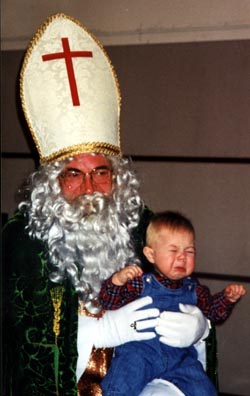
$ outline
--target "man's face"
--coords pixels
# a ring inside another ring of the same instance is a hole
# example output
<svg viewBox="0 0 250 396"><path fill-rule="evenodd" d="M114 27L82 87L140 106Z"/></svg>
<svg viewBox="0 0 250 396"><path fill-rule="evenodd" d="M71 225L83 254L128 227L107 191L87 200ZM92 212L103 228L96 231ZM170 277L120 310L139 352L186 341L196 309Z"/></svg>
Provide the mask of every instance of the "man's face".
<svg viewBox="0 0 250 396"><path fill-rule="evenodd" d="M77 155L76 155L72 161L66 164L64 170L59 177L59 181L62 193L65 199L70 202L74 201L77 198L82 195L89 194L96 192L109 194L112 187L112 169L109 160L104 156L100 154L94 155L90 153L86 153Z"/></svg>

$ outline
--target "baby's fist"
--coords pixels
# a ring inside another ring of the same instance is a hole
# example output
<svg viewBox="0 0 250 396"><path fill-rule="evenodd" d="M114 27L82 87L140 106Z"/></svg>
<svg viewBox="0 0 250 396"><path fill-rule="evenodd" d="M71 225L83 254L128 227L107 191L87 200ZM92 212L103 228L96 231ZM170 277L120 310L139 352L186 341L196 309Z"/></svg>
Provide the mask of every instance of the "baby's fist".
<svg viewBox="0 0 250 396"><path fill-rule="evenodd" d="M240 298L246 294L246 291L243 285L239 285L233 284L234 285L229 285L225 290L225 294L229 301L234 303L235 302L240 299Z"/></svg>

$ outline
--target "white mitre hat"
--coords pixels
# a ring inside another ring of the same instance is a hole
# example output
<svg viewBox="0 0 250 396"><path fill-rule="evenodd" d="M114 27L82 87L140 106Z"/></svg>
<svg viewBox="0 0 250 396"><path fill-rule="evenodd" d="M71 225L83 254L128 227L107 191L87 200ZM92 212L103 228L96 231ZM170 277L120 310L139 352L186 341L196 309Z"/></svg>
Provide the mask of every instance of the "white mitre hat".
<svg viewBox="0 0 250 396"><path fill-rule="evenodd" d="M20 95L25 117L38 151L41 163L65 159L80 153L91 152L113 155L121 155L120 142L120 108L121 100L118 80L110 60L103 47L93 35L78 21L63 14L57 14L48 18L34 36L26 53L21 71L20 82Z"/></svg>

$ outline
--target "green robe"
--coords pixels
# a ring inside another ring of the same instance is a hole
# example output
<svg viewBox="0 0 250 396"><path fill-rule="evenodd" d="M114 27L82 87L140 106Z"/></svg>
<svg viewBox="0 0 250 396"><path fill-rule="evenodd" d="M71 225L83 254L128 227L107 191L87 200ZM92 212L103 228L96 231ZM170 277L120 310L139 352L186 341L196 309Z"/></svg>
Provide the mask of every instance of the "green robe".
<svg viewBox="0 0 250 396"><path fill-rule="evenodd" d="M3 270L4 346L4 379L4 396L30 396L34 395L45 396L59 395L64 396L77 395L75 371L77 359L77 337L78 303L77 295L66 280L60 289L49 280L49 262L46 255L46 250L43 244L36 240L31 240L24 230L26 223L22 215L18 213L6 226L3 233ZM62 296L58 322L56 316L59 308L54 309L51 292L58 292ZM53 327L57 326L56 333L60 332L57 338Z"/></svg>
<svg viewBox="0 0 250 396"><path fill-rule="evenodd" d="M66 396L77 395L76 375L77 349L78 297L67 279L60 287L48 280L51 267L44 244L37 240L30 239L25 230L26 222L22 214L17 213L4 229L3 236L3 301L4 315L3 366L4 370L3 381L4 396ZM135 242L138 252L142 256L142 249L145 230L151 216L151 211L145 210L140 224L134 235ZM208 343L209 373L213 381L217 382L216 359L216 347L215 334L211 335ZM59 305L54 305L52 295L59 294ZM144 260L144 268L146 264Z"/></svg>

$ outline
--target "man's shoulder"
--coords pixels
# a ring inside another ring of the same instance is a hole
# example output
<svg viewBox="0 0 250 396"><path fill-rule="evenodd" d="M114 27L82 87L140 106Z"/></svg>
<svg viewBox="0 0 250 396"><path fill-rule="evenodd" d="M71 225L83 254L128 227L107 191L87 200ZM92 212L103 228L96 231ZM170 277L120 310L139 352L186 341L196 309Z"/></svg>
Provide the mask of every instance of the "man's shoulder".
<svg viewBox="0 0 250 396"><path fill-rule="evenodd" d="M4 270L4 273L7 279L12 273L16 276L28 276L41 268L41 260L46 260L46 250L44 244L40 241L29 236L27 228L27 218L22 213L18 212L8 221L3 230L2 241L2 254Z"/></svg>
<svg viewBox="0 0 250 396"><path fill-rule="evenodd" d="M14 237L13 232L16 236L17 233L25 233L25 229L27 224L27 220L24 215L24 214L18 211L11 217L9 219L5 225L4 226L2 231L4 236L7 235L13 235Z"/></svg>
<svg viewBox="0 0 250 396"><path fill-rule="evenodd" d="M9 255L10 254L14 254L14 251L22 251L22 254L28 254L29 251L36 250L38 247L41 251L41 242L37 240L30 237L27 229L28 219L24 214L20 212L16 212L13 217L11 217L5 225L2 232L2 236L3 250L7 251Z"/></svg>
<svg viewBox="0 0 250 396"><path fill-rule="evenodd" d="M138 229L141 230L143 230L145 232L146 229L154 214L146 205L141 212L140 220L138 225Z"/></svg>
<svg viewBox="0 0 250 396"><path fill-rule="evenodd" d="M143 270L147 272L149 272L152 268L152 266L147 260L143 253L143 248L145 244L146 234L146 230L149 223L153 216L153 213L149 208L145 206L142 211L141 213L140 220L135 230L134 228L133 236L133 240L136 253L141 262Z"/></svg>

